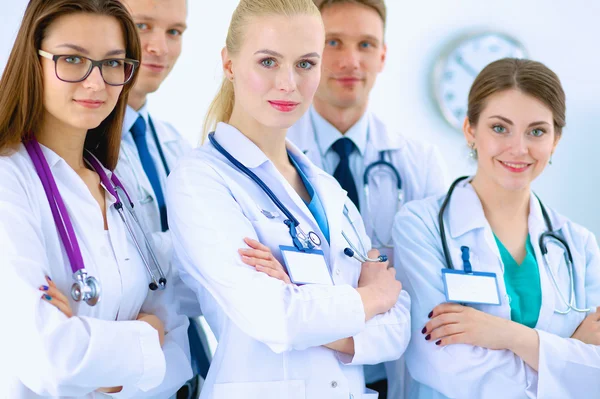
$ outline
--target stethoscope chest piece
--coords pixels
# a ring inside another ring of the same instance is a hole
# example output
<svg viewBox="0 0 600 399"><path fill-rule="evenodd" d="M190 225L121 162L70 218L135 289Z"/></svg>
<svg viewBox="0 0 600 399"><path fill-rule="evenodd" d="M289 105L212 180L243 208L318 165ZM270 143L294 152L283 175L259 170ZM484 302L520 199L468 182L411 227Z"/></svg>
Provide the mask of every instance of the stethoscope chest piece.
<svg viewBox="0 0 600 399"><path fill-rule="evenodd" d="M322 243L320 238L314 231L310 231L308 234L308 237L311 242L316 246L319 247L321 244Z"/></svg>
<svg viewBox="0 0 600 399"><path fill-rule="evenodd" d="M100 285L97 279L92 276L88 276L85 269L81 269L74 273L73 277L75 280L71 288L71 297L78 302L82 300L90 306L95 306L99 302L101 291Z"/></svg>

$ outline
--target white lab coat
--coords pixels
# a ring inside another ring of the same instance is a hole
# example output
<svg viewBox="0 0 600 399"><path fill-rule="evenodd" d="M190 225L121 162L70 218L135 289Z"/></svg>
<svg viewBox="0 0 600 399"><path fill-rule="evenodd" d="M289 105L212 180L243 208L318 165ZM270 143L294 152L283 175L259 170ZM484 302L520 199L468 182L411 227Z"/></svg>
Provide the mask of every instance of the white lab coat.
<svg viewBox="0 0 600 399"><path fill-rule="evenodd" d="M376 226L378 237L387 244L392 242L391 233L393 220L398 210L396 180L386 173L371 173L369 182L371 213L367 211L366 197L363 188L363 178L366 167L379 160L381 151L385 151L385 160L393 165L401 177L404 199L403 203L442 194L447 188L445 172L442 167L442 159L436 148L429 144L407 138L400 134L390 131L384 123L373 113L368 111L366 115L368 128L348 137L356 143L363 155L355 151L350 158L350 167L353 174L358 192L361 214L367 233L377 248L381 245L374 238L372 226ZM315 132L318 123L312 121L318 117L313 107L293 126L288 131L287 137L318 167L332 175L339 162L339 157L332 149L327 151L335 140L343 136L331 126L320 126L319 132ZM386 254L393 265L393 248L381 248L381 252Z"/></svg>
<svg viewBox="0 0 600 399"><path fill-rule="evenodd" d="M441 348L425 340L420 331L427 322L429 312L439 304L445 302L441 271L445 267L437 217L444 196L410 203L397 216L393 232L400 276L412 300L412 339L405 356L410 375L421 384L414 384L411 397L419 399L430 398L577 398L595 396L600 390L600 347L589 345L570 338L586 315L572 311L567 316L554 313L554 308L565 309L555 290L539 249L538 238L546 229L539 204L532 194L530 205L529 234L538 261L542 294L542 304L536 329L540 339L539 371L535 372L513 353L506 350L492 350L461 344ZM496 273L502 300L501 306L477 305L473 307L499 317L510 319L510 310L503 277L503 265L491 228L486 220L479 198L469 183L463 182L457 186L444 216L448 244L455 268L463 270L460 246L469 246L473 270ZM569 244L574 259L576 303L579 308L600 306L600 254L596 240L592 233L548 208L553 227ZM548 241L549 263L565 296L569 295L569 279L562 248L553 241Z"/></svg>
<svg viewBox="0 0 600 399"><path fill-rule="evenodd" d="M183 281L196 291L206 318L219 341L209 374L201 395L201 399L244 399L377 398L377 393L365 394L362 365L395 359L402 354L409 338L407 327L410 299L403 291L393 309L366 322L364 308L356 289L361 268L360 263L344 255L343 250L347 245L341 234L342 230L358 245L359 240L348 220L352 220L367 249L370 243L358 213L334 179L316 167L289 141L288 148L305 172L319 196L328 218L331 244L322 238L322 248L336 286L287 285L242 263L238 249L245 247L243 237L253 237L268 246L281 263L280 245L292 245L283 215L258 185L235 168L210 143L191 152L170 175L168 186L169 212L177 262ZM317 223L302 200L260 149L240 132L227 124L219 123L215 136L220 144L238 160L259 176L294 215L304 230L320 233ZM354 337L356 354L352 358L321 346L345 337ZM343 213L345 203L351 212L347 219Z"/></svg>
<svg viewBox="0 0 600 399"><path fill-rule="evenodd" d="M55 307L41 300L42 292L37 289L46 283L44 276L50 276L62 292L69 297L72 280L71 267L58 234L42 184L24 147L20 145L18 151L9 156L0 157L0 240L2 247L0 268L7 276L2 289L13 302L2 304L3 340L9 340L8 355L0 357L7 383L0 387L0 398L37 398L41 397L98 398L106 396L93 391L100 387L124 386L122 392L113 397L166 397L175 392L191 375L187 337L188 319L177 314L172 288L152 294L148 288L149 278L137 251L113 205L116 200L106 190L105 197L109 230L105 231L98 205L81 179L62 158L46 147L42 148L72 221L86 268L101 283L102 297L95 307L69 300L75 316L69 319ZM156 331L146 323L135 320L140 312L155 314L164 322L167 333L162 349Z"/></svg>
<svg viewBox="0 0 600 399"><path fill-rule="evenodd" d="M393 221L398 209L396 179L389 174L370 172L369 177L370 203L370 213L367 207L363 176L367 167L380 159L380 152L385 151L385 160L393 165L401 177L404 198L402 204L444 193L447 187L441 156L435 147L429 144L407 138L400 134L389 130L386 125L372 112L368 111L364 116L364 129L362 120L357 123L358 129L352 128L344 135L354 141L359 151L354 152L350 158L350 165L358 192L361 215L372 243L394 263L393 248L380 248L381 244L374 235L374 227L378 236L386 245L392 242L391 234ZM343 135L317 113L313 106L309 111L288 131L287 137L302 150L313 163L332 175L339 162L339 156L329 146ZM410 378L406 372L403 357L393 362L388 362L383 366L367 366L366 373L371 381L388 378L388 399L404 399L409 388Z"/></svg>
<svg viewBox="0 0 600 399"><path fill-rule="evenodd" d="M147 123L147 141L150 153L154 160L163 192L166 197L167 175L150 129L147 107L145 104L138 113L127 105L122 131L122 140L119 161L115 170L118 176L128 187L132 187L139 204L136 210L154 240L156 254L162 265L167 268L171 268L172 254L172 241L170 232L162 232L161 219L155 193L141 163L136 145L130 130L140 114ZM173 170L181 158L192 149L189 143L168 123L154 119L152 120L169 169ZM181 306L180 311L189 317L197 317L201 315L201 310L196 300L195 294L178 279L176 268L171 282L176 288L177 296Z"/></svg>

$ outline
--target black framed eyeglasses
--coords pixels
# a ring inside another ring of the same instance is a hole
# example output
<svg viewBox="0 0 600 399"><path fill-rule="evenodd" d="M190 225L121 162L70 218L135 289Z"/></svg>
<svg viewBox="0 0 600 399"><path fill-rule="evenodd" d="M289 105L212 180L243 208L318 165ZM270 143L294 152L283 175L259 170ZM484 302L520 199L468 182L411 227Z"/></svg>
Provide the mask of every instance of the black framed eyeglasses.
<svg viewBox="0 0 600 399"><path fill-rule="evenodd" d="M98 67L105 83L112 86L120 86L125 84L130 81L133 76L135 69L139 65L139 61L126 58L111 58L97 61L80 55L55 55L42 50L38 50L39 55L45 58L53 60L55 64L55 74L59 80L70 83L75 83L83 81L90 75L94 67Z"/></svg>

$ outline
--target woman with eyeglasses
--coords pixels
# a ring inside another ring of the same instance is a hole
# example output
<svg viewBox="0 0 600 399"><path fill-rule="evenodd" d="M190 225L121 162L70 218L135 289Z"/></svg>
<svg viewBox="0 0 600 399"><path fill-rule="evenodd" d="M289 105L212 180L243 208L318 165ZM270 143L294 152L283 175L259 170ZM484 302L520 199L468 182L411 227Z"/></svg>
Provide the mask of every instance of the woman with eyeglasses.
<svg viewBox="0 0 600 399"><path fill-rule="evenodd" d="M135 25L124 6L118 0L31 0L28 6L0 84L0 269L4 275L2 292L13 302L3 302L3 324L14 328L4 328L1 358L4 382L0 384L0 397L15 398L55 397L96 398L111 395L119 397L170 397L191 375L187 342L187 318L177 315L168 273L152 262L152 254L131 214L123 210L131 205L124 187L112 172L118 159L122 121L128 93L134 81L141 51Z"/></svg>

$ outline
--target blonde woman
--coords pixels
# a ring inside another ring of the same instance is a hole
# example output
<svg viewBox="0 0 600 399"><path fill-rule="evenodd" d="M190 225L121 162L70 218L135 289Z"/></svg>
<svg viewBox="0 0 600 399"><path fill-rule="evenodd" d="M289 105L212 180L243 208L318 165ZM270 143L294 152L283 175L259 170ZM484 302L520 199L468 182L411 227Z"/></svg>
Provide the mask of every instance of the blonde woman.
<svg viewBox="0 0 600 399"><path fill-rule="evenodd" d="M365 388L362 365L400 358L409 338L409 298L395 278L394 270L377 251L369 251L370 243L358 211L334 178L317 168L294 146L286 140L286 132L308 108L319 83L325 32L319 12L311 0L242 0L233 15L222 58L225 80L208 114L207 127L217 124L206 145L192 152L171 174L168 184L169 218L178 263L183 281L196 291L204 313L219 342L201 397L219 399L240 398L377 398Z"/></svg>

